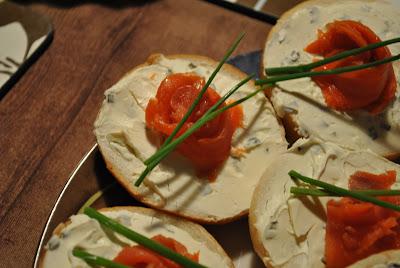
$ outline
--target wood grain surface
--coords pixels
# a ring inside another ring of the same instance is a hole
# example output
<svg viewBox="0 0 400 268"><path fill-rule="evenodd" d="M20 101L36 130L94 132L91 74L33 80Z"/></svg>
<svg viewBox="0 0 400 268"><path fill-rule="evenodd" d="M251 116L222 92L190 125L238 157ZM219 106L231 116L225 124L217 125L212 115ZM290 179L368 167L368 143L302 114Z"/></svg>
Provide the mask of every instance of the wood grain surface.
<svg viewBox="0 0 400 268"><path fill-rule="evenodd" d="M173 53L190 53L201 54L219 59L240 31L245 31L247 35L235 54L261 49L271 26L203 1L188 0L128 1L112 1L112 5L101 1L41 1L19 1L20 4L31 6L33 10L47 15L52 19L55 30L54 39L49 48L0 102L0 267L31 267L38 243L47 218L56 199L74 167L95 142L92 126L103 98L103 92L134 66L143 62L152 52Z"/></svg>

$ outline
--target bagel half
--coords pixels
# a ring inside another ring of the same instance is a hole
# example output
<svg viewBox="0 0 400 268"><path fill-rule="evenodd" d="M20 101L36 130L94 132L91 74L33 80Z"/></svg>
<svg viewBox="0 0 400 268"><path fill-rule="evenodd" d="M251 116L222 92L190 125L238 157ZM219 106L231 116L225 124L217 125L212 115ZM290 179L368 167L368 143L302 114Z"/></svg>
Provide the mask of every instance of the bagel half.
<svg viewBox="0 0 400 268"><path fill-rule="evenodd" d="M378 154L393 160L400 156L400 89L398 85L395 101L389 105L385 111L378 116L371 116L366 111L338 112L327 107L320 88L309 78L304 78L290 81L281 82L271 91L270 98L278 115L283 120L289 140L292 142L301 137L317 137L323 140L333 142L354 150L358 150L368 148ZM326 24L335 20L352 20L359 21L370 28L383 40L400 36L400 11L398 6L394 6L393 1L369 0L310 0L298 5L284 14L270 32L267 39L262 60L263 67L289 66L309 63L313 61L314 56L304 51L305 47L317 38L317 29L324 29ZM400 80L400 62L394 62L393 66L398 84ZM389 45L392 55L400 53L400 44Z"/></svg>
<svg viewBox="0 0 400 268"><path fill-rule="evenodd" d="M348 188L348 178L357 171L364 171L376 174L380 174L393 169L397 172L397 181L394 188L399 188L400 174L400 166L388 160L369 151L350 151L332 143L309 139L305 140L301 139L297 141L289 151L277 158L265 172L254 192L249 215L250 231L254 249L267 267L325 267L323 262L325 245L326 203L333 197L323 197L317 198L305 197L297 198L290 195L290 187L296 185L289 176L288 172L293 169L306 176L315 178L343 188ZM374 263L386 260L380 264L389 262L388 256L398 256L400 251L396 250L394 255L383 252L368 260L362 261L358 267L369 267L366 263ZM390 261L398 261L397 257Z"/></svg>
<svg viewBox="0 0 400 268"><path fill-rule="evenodd" d="M200 252L199 259L199 263L211 267L226 267L233 268L234 266L231 260L222 248L212 236L200 225L159 212L152 209L137 207L113 207L99 210L105 215L116 220L122 224L148 237L161 234L162 235L173 238L184 245L190 252ZM134 245L135 243L103 227L95 220L83 214L79 214L71 217L67 223L59 225L55 230L40 258L40 267L43 268L91 267L78 258L72 256L72 251L74 247L79 247L90 253L110 259L114 259L122 248L128 245Z"/></svg>
<svg viewBox="0 0 400 268"><path fill-rule="evenodd" d="M218 63L203 56L185 55L165 56L158 54L150 56L146 63L135 68L112 87L105 92L106 96L95 123L95 133L99 147L108 168L116 178L135 198L152 207L170 212L203 223L223 223L232 221L248 213L252 192L268 163L287 148L287 143L284 137L284 131L276 117L273 107L265 96L261 93L242 104L244 114L243 128L237 129L233 137L232 146L246 152L240 158L233 153L224 164L214 182L196 177L195 172L188 160L176 153L172 153L151 172L140 187L133 186L136 180L145 168L143 161L152 155L157 149L156 142L158 134L146 128L145 117L145 109L150 98L154 97L161 82L168 74L192 72L207 79ZM246 76L246 75L230 65L225 65L217 75L211 86L222 96L225 93ZM255 90L254 82L250 81L235 93L230 99L236 100Z"/></svg>

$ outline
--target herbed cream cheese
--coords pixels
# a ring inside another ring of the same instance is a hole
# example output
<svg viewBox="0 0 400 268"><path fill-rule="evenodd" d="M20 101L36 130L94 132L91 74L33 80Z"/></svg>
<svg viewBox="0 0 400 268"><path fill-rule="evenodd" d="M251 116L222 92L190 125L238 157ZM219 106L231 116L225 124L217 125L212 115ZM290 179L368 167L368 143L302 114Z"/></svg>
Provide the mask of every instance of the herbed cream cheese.
<svg viewBox="0 0 400 268"><path fill-rule="evenodd" d="M82 260L73 256L72 253L73 248L78 247L92 254L113 260L124 247L137 244L126 238L103 227L95 220L83 214L80 214L70 217L70 224L65 227L59 235L53 235L46 246L46 253L43 260L43 268L50 268L57 267L61 268L82 267L91 267ZM172 238L181 243L187 248L188 252L192 253L200 251L199 258L199 263L212 267L230 267L228 262L212 249L208 247L205 243L194 238L187 232L172 224L166 223L158 218L143 214L124 210L103 212L105 215L116 220L127 227L135 231L148 237L152 237L159 234Z"/></svg>
<svg viewBox="0 0 400 268"><path fill-rule="evenodd" d="M278 87L273 89L271 100L279 116L290 115L299 127L298 132L305 137L317 137L321 139L339 144L352 149L363 149L367 148L383 156L400 152L400 86L398 85L395 101L388 106L387 110L378 116L370 116L367 112L358 111L343 113L327 108L320 88L309 78L295 80L278 83ZM304 51L305 47L317 38L317 29L323 29L326 24L335 20L352 20L359 21L370 28L383 40L400 36L400 11L387 1L343 0L339 1L327 0L306 2L293 10L287 17L283 17L274 28L265 47L263 63L265 67L288 66L313 62L314 56ZM395 44L388 46L393 56L400 53L400 44ZM400 62L394 62L393 66L398 82L400 75Z"/></svg>
<svg viewBox="0 0 400 268"><path fill-rule="evenodd" d="M295 170L306 176L315 178L343 188L348 188L348 178L357 171L364 171L376 174L392 170L397 171L397 181L393 188L400 188L400 166L393 163L369 151L350 151L332 143L311 139L306 140L302 139L295 143L289 151L281 156L266 170L255 191L257 200L253 200L250 214L257 219L253 227L257 230L257 236L261 238L262 246L270 253L268 257L263 258L264 263L268 263L273 267L325 267L323 261L325 242L326 202L333 197L322 197L318 198L304 197L300 198L294 197L290 194L290 187L297 186L288 175L289 170Z"/></svg>
<svg viewBox="0 0 400 268"><path fill-rule="evenodd" d="M174 152L151 172L143 184L138 188L134 188L145 198L144 202L149 202L168 211L173 211L194 218L198 218L215 221L233 217L244 213L248 210L253 190L264 170L276 155L285 151L287 146L283 130L276 118L272 106L262 93L241 104L244 114L243 127L235 131L232 142L233 152L235 148L243 149L247 152L240 158L234 153L227 160L221 169L215 182L210 182L206 179L197 178L194 170L188 160ZM141 66L130 73L110 89L105 92L106 97L95 124L95 133L102 152L107 161L112 164L113 171L122 175L132 186L145 167L143 161L156 151L158 140L156 135L145 127L145 109L150 98L154 97L161 82L168 74L192 72L207 79L216 65L200 57L182 57L168 58L161 55L151 65ZM210 86L222 96L242 79L235 74L223 68L218 74ZM248 83L232 95L231 99L236 100L255 90L254 86Z"/></svg>

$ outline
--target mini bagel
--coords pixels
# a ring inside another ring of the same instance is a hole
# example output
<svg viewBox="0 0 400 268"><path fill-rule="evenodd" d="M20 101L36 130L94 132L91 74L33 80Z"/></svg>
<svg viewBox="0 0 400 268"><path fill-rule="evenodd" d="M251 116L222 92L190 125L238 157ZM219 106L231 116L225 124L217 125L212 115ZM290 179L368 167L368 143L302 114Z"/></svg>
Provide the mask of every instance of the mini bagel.
<svg viewBox="0 0 400 268"><path fill-rule="evenodd" d="M203 223L223 223L232 221L247 214L253 189L269 162L279 154L285 151L287 147L283 129L276 117L273 107L265 96L261 93L241 104L244 116L242 128L237 129L233 136L231 154L221 168L215 181L211 182L203 178L198 178L189 161L177 153L173 153L151 172L140 187L133 186L136 180L145 167L143 161L149 157L156 151L158 134L146 128L145 117L145 109L150 98L154 97L162 80L172 73L193 73L207 79L217 65L215 61L202 56L186 55L165 56L157 54L149 57L146 63L135 68L116 84L105 92L106 98L102 105L95 124L95 133L100 150L109 169L120 183L137 199L150 206ZM221 96L247 76L243 73L230 65L225 65L217 75L211 86ZM252 80L231 96L232 101L243 97L256 89ZM239 156L234 150L242 152Z"/></svg>
<svg viewBox="0 0 400 268"><path fill-rule="evenodd" d="M102 209L99 211L111 218L149 238L156 235L161 235L172 238L184 245L189 252L199 252L199 263L211 267L226 267L233 268L234 266L231 260L222 248L210 234L200 225L151 209L140 207L114 207ZM126 245L134 245L135 243L103 227L95 220L83 214L79 214L70 217L69 221L59 225L55 230L40 257L40 268L55 267L65 268L74 267L91 267L83 261L71 255L73 248L78 247L91 253L112 260Z"/></svg>

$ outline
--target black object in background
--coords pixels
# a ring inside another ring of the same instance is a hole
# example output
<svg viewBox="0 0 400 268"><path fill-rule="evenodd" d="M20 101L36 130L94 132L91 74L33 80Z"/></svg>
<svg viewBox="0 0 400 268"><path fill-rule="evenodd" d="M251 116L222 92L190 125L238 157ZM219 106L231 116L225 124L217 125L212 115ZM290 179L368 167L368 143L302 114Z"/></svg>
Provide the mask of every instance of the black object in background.
<svg viewBox="0 0 400 268"><path fill-rule="evenodd" d="M9 1L2 1L0 4L0 89L0 100L6 94L27 69L41 54L48 46L52 40L53 28L49 18L43 15L34 12L27 8Z"/></svg>

